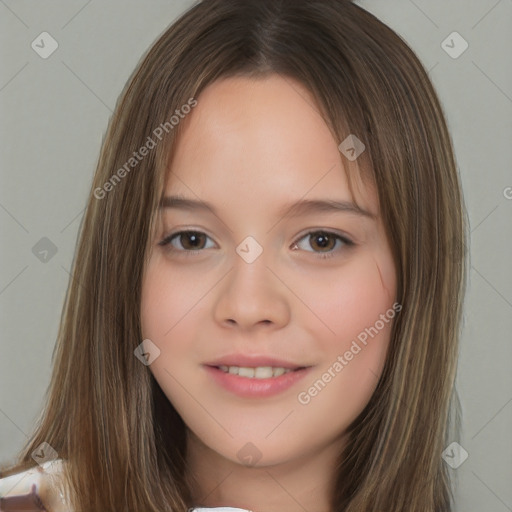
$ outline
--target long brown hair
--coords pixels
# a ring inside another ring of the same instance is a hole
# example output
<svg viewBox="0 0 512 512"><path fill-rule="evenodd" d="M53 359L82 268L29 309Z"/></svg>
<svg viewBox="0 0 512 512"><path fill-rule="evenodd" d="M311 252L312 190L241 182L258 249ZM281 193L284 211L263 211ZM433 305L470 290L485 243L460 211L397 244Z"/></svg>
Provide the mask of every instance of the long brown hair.
<svg viewBox="0 0 512 512"><path fill-rule="evenodd" d="M452 509L449 476L440 455L449 441L450 405L456 401L454 386L462 305L465 286L465 213L452 145L442 109L424 66L398 35L368 12L348 0L205 0L194 5L166 30L141 60L117 103L103 145L82 224L53 359L53 371L45 407L33 434L10 473L34 464L30 454L43 442L49 443L67 463L75 512L88 510L161 512L167 510L184 512L192 504L184 477L185 457L185 425L148 370L133 354L141 342L140 313L141 284L148 253L148 246L170 161L182 124L170 127L169 118L192 98L200 102L200 91L220 77L243 75L257 79L275 72L306 85L317 100L326 123L340 142L353 133L367 146L358 163L362 173L377 186L380 208L397 268L397 301L403 306L394 323L385 367L370 402L351 427L350 442L339 456L335 490L331 499L332 511L446 512ZM156 143L144 158L126 166L135 151L147 144L150 136ZM155 128L166 125L164 136L156 141Z"/></svg>

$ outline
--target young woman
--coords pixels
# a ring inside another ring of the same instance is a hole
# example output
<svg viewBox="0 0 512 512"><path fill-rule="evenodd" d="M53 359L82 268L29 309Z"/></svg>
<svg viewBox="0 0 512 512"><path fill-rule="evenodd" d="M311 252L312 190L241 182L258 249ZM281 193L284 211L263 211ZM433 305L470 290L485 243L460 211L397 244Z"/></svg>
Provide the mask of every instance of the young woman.
<svg viewBox="0 0 512 512"><path fill-rule="evenodd" d="M102 149L81 230L58 337L48 401L31 440L20 455L19 464L1 473L2 511L24 504L53 510L149 511L222 510L340 512L371 511L444 512L452 510L451 484L440 454L451 441L451 415L465 274L464 246L465 216L453 152L442 109L426 72L410 48L382 22L349 0L205 0L192 7L160 37L135 70L115 110Z"/></svg>

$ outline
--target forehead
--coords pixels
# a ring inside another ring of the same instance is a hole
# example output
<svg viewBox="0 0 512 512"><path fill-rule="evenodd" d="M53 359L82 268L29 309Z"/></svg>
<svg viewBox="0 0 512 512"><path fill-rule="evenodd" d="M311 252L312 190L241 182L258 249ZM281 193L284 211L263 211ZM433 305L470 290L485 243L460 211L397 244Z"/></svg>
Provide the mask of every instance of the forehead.
<svg viewBox="0 0 512 512"><path fill-rule="evenodd" d="M355 200L365 209L376 211L376 197L368 187L362 184L356 162L348 170L342 159L337 141L322 117L315 98L303 85L287 77L271 75L264 78L232 77L219 80L209 85L197 99L199 104L183 122L182 130L171 161L165 193L192 196L246 207L252 204L261 208L293 200L323 197L346 201ZM351 172L351 181L355 198L351 193L346 172Z"/></svg>

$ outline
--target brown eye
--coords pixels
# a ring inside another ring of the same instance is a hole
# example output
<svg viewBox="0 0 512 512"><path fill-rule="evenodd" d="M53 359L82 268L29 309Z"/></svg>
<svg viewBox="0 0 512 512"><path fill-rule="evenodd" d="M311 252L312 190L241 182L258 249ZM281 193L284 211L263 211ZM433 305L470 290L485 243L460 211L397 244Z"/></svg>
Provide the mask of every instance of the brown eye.
<svg viewBox="0 0 512 512"><path fill-rule="evenodd" d="M198 231L192 231L181 231L170 235L160 242L159 245L164 246L169 245L171 250L179 252L184 252L197 251L206 248L206 243L209 238L206 234Z"/></svg>
<svg viewBox="0 0 512 512"><path fill-rule="evenodd" d="M313 233L309 235L310 239L310 244L312 248L316 251L324 252L332 250L336 246L336 241L338 237L330 233L319 232L317 233Z"/></svg>
<svg viewBox="0 0 512 512"><path fill-rule="evenodd" d="M343 249L356 245L351 240L341 235L328 231L318 230L316 231L311 231L297 241L294 245L294 249L297 248L301 249L307 252L311 252L320 258L325 258L334 256ZM305 247L305 242L307 243Z"/></svg>
<svg viewBox="0 0 512 512"><path fill-rule="evenodd" d="M176 236L181 243L183 248L187 250L195 250L203 248L205 240L205 236L203 233L195 232L184 232Z"/></svg>

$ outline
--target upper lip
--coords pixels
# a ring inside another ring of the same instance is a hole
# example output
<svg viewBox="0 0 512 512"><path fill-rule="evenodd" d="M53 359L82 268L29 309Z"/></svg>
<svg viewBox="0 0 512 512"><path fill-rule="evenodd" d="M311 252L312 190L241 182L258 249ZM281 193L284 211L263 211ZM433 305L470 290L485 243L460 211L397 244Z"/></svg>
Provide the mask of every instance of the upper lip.
<svg viewBox="0 0 512 512"><path fill-rule="evenodd" d="M306 367L306 365L297 364L292 362L273 357L243 354L234 354L228 355L204 364L208 366L216 367L223 366L254 367L281 367L287 369L292 369L292 370Z"/></svg>

